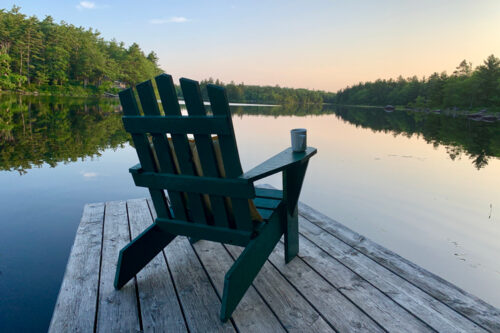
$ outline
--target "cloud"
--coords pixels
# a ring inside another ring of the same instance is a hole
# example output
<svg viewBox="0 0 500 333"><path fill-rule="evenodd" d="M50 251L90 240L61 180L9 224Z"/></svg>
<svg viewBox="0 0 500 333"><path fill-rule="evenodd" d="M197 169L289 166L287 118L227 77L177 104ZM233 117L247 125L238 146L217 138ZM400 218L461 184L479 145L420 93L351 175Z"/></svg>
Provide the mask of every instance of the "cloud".
<svg viewBox="0 0 500 333"><path fill-rule="evenodd" d="M156 24L175 23L185 23L191 21L185 17L179 16L176 16L165 19L152 19L148 22L151 24Z"/></svg>
<svg viewBox="0 0 500 333"><path fill-rule="evenodd" d="M87 9L95 9L96 7L95 3L94 2L86 1L82 1L76 6L78 10Z"/></svg>
<svg viewBox="0 0 500 333"><path fill-rule="evenodd" d="M98 176L98 173L94 172L84 172L82 171L81 173L83 177L88 179L90 178L94 178Z"/></svg>

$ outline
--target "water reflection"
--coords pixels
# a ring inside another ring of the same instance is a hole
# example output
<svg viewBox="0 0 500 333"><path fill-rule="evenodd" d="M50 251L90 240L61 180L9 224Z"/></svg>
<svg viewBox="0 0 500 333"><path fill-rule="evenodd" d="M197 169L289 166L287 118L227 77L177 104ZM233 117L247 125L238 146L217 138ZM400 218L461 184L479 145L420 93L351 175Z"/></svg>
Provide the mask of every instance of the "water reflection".
<svg viewBox="0 0 500 333"><path fill-rule="evenodd" d="M71 98L38 97L28 96L0 95L0 170L16 170L23 175L29 169L46 163L53 167L61 162L66 163L89 157L98 156L103 149L110 148L116 148L128 141L128 135L123 129L118 102L114 100L86 100Z"/></svg>
<svg viewBox="0 0 500 333"><path fill-rule="evenodd" d="M464 155L471 159L474 166L479 170L488 164L488 160L492 157L500 157L500 123L487 123L474 121L460 117L454 118L448 115L407 112L402 111L391 113L387 113L380 109L369 109L341 108L334 111L338 116L352 124L377 131L390 132L396 136L401 135L409 137L416 135L421 135L427 143L432 144L436 147L440 145L445 146L449 157L454 160Z"/></svg>
<svg viewBox="0 0 500 333"><path fill-rule="evenodd" d="M382 110L326 107L243 107L233 106L233 116L243 169L247 170L289 145L289 128L304 127L310 129L309 143L320 151L311 165L301 196L301 200L373 240L495 305L500 307L500 292L498 288L500 273L498 261L500 232L499 208L500 123L487 124L433 114L416 114L401 112L386 113ZM0 204L0 211L0 327L21 327L16 331L41 331L47 328L84 203L126 199L148 196L147 190L134 186L127 169L138 161L136 153L129 143L129 136L123 129L117 99L86 100L82 99L0 95ZM264 179L275 186L281 186L281 177ZM7 320L2 320L1 313L9 313Z"/></svg>
<svg viewBox="0 0 500 333"><path fill-rule="evenodd" d="M277 117L285 115L306 116L311 116L323 114L334 114L340 119L359 127L371 129L375 132L393 133L395 137L401 135L408 137L415 135L420 136L428 143L437 147L441 145L445 147L449 157L453 160L459 159L464 155L471 159L473 164L478 170L486 166L491 157L500 157L500 122L490 123L473 121L464 117L454 117L442 114L426 113L418 113L407 111L401 111L389 113L380 108L373 108L337 107L336 106L312 106L306 109L302 106L283 108L285 107L267 108L260 107L254 108L233 108L233 113L241 115L246 114L265 115Z"/></svg>
<svg viewBox="0 0 500 333"><path fill-rule="evenodd" d="M41 166L44 162L53 167L61 162L65 163L88 157L98 156L103 149L120 147L129 141L129 136L123 129L118 101L114 99L79 99L73 98L0 95L0 163L0 170L17 170L21 175L34 166ZM491 157L500 157L500 123L486 123L476 122L463 118L454 118L446 115L417 113L400 111L386 114L382 109L358 108L339 108L331 106L314 105L310 107L298 106L276 107L257 107L231 106L234 115L297 116L310 116L324 114L334 114L344 121L363 128L369 128L376 132L387 132L408 137L415 135L423 137L426 142L435 146L444 145L449 156L453 160L459 159L464 155L471 159L473 164L478 170L486 166Z"/></svg>

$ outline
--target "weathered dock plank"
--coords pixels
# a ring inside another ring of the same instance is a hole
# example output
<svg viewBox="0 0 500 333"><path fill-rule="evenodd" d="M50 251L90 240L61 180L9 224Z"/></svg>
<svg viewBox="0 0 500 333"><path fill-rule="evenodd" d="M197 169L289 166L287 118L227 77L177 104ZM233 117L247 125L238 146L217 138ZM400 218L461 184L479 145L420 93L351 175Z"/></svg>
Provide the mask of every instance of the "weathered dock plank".
<svg viewBox="0 0 500 333"><path fill-rule="evenodd" d="M391 271L431 296L475 323L475 324L493 332L500 332L500 310L434 274L405 259L393 252L355 232L340 223L317 211L303 203L299 203L300 214L309 221L320 227L326 232L336 237L350 246L357 251L373 260L378 264Z"/></svg>
<svg viewBox="0 0 500 333"><path fill-rule="evenodd" d="M170 272L169 272L163 252L160 253L138 273L136 277L143 329L146 332L154 331L159 332L187 332L187 328L177 296ZM153 222L152 216L146 199L127 200L127 206L131 235L132 239L136 237Z"/></svg>
<svg viewBox="0 0 500 333"><path fill-rule="evenodd" d="M233 320L240 331L255 332L286 332L278 319L269 308L253 286L251 286L232 315ZM215 287L220 298L221 298L224 284L224 276L234 262L233 259L223 246L222 244L201 240L194 244L195 251L202 262Z"/></svg>
<svg viewBox="0 0 500 333"><path fill-rule="evenodd" d="M300 224L301 233L316 245L325 251L330 256L336 259L355 273L362 277L383 293L388 296L402 307L438 331L477 332L484 332L484 330L474 323L447 306L383 267L367 257L360 255L346 244L329 234L324 232L318 227L306 220L302 220Z"/></svg>
<svg viewBox="0 0 500 333"><path fill-rule="evenodd" d="M226 332L235 332L234 327L230 321L224 323L220 322L218 309L220 309L221 303L202 265L198 260L187 238L183 237L177 237L164 251L169 268L174 282L176 286L177 294L183 310L187 327L192 332L207 332L211 331ZM152 201L148 200L149 205L153 218L157 217Z"/></svg>
<svg viewBox="0 0 500 333"><path fill-rule="evenodd" d="M126 285L119 291L115 290L113 284L119 251L130 242L130 236L126 205L125 201L107 202L105 211L104 224L100 280L99 287L99 298L97 311L96 332L122 332L132 329L140 332L140 325L138 309L136 297L136 290L135 281L132 281Z"/></svg>
<svg viewBox="0 0 500 333"><path fill-rule="evenodd" d="M280 242L269 258L274 267L312 304L337 331L344 332L351 330L355 330L358 332L384 332L384 329L373 320L342 294L331 284L306 264L302 259L292 260L289 264L285 264L283 257L284 246Z"/></svg>
<svg viewBox="0 0 500 333"><path fill-rule="evenodd" d="M85 205L82 218L76 234L75 241L72 248L50 326L48 332L92 332L94 328L97 304L103 226L104 212L105 207L104 203L98 203Z"/></svg>
<svg viewBox="0 0 500 333"><path fill-rule="evenodd" d="M306 239L301 236L299 256L328 281L366 313L389 332L426 332L433 331L431 327L408 312L379 290L374 287L370 282L365 280L331 257L325 252Z"/></svg>
<svg viewBox="0 0 500 333"><path fill-rule="evenodd" d="M334 332L334 330L327 321L323 318L321 313L317 312L314 308L272 265L268 260L264 265L259 273L256 277L253 284L259 293L266 299L268 304L283 324L285 329L298 332ZM242 248L230 245L224 245L235 260L243 250Z"/></svg>
<svg viewBox="0 0 500 333"><path fill-rule="evenodd" d="M189 329L194 332L236 332L231 321L224 323L220 322L219 313L221 303L201 264L198 260L187 238L183 237L177 237L168 247L166 252L167 258L178 292L179 298L181 302Z"/></svg>
<svg viewBox="0 0 500 333"><path fill-rule="evenodd" d="M178 237L118 292L112 286L119 249L153 223L156 214L148 198L125 201L86 205L68 263L49 331L91 332L95 331L194 332L220 331L227 332L277 332L292 331L325 332L331 331L344 332L500 332L500 310L369 240L304 204L299 203L300 249L298 257L285 266L283 257L283 244L279 243L243 298L229 322L223 324L219 318L224 275L243 249L202 240L192 245L185 237Z"/></svg>

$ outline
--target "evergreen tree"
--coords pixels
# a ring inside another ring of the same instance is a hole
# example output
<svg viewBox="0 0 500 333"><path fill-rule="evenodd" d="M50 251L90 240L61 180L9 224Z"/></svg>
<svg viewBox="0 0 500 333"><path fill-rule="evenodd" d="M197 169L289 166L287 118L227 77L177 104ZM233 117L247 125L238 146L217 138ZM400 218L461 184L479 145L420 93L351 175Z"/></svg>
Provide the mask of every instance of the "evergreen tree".
<svg viewBox="0 0 500 333"><path fill-rule="evenodd" d="M0 10L0 59L1 81L0 89L47 89L52 90L63 89L69 85L78 86L91 86L101 91L103 86L110 87L113 81L120 80L133 85L162 72L158 65L158 57L153 51L146 57L140 47L135 43L127 49L124 44L113 40L109 42L104 40L97 31L86 29L62 22L57 24L50 15L41 21L34 17L27 17L20 12L20 7L14 6L10 11Z"/></svg>

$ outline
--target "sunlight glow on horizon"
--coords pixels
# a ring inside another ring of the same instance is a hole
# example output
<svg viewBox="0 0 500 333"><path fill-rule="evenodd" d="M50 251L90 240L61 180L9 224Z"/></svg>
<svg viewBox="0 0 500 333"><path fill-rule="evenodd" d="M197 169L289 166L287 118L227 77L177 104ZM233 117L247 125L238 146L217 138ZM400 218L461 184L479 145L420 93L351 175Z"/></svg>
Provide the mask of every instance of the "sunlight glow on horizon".
<svg viewBox="0 0 500 333"><path fill-rule="evenodd" d="M41 9L37 0L6 2L2 7L8 10L15 4L27 15L36 15L40 20L50 14L55 20L97 29L107 41L114 38L129 45L136 41L146 53L152 50L158 54L160 67L176 77L184 76L199 80L211 77L230 82L336 91L349 85L380 79L417 76L421 77L444 71L451 73L464 58L477 66L492 53L500 57L500 1L492 0L464 1L431 1L407 2L387 0L377 2L363 1L314 1L310 2L284 1L271 2L249 1L234 2L230 1L165 3L159 0L151 0L146 4L129 1L46 1Z"/></svg>

